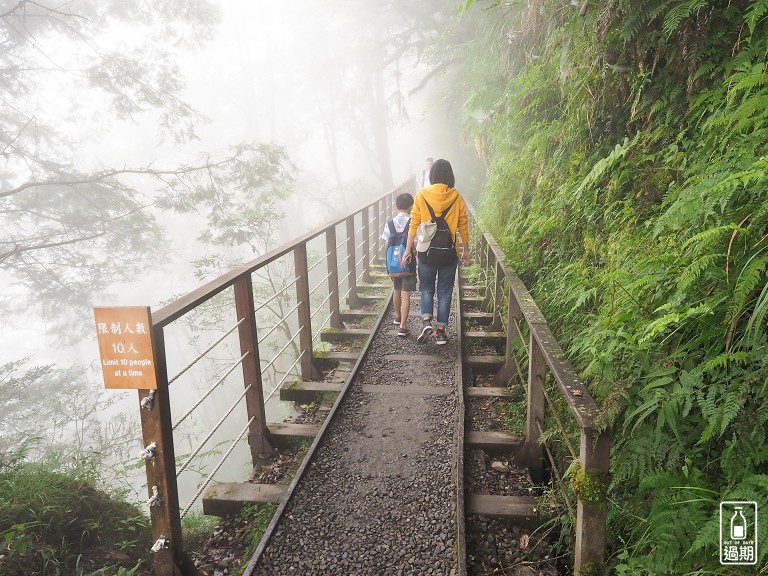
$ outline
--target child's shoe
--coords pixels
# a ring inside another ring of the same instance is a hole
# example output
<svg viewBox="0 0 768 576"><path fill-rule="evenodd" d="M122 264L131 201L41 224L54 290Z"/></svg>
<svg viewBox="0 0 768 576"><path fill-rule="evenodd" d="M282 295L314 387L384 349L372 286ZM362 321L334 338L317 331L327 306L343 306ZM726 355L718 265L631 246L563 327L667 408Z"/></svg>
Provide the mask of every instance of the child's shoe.
<svg viewBox="0 0 768 576"><path fill-rule="evenodd" d="M406 328L400 327L398 330L397 336L403 338L407 337L407 336L409 332L408 328Z"/></svg>
<svg viewBox="0 0 768 576"><path fill-rule="evenodd" d="M397 317L394 317L394 321L392 322L396 325L399 325L401 323L401 319Z"/></svg>
<svg viewBox="0 0 768 576"><path fill-rule="evenodd" d="M444 328L437 328L435 331L435 341L436 345L443 345L447 344L447 336L446 332Z"/></svg>

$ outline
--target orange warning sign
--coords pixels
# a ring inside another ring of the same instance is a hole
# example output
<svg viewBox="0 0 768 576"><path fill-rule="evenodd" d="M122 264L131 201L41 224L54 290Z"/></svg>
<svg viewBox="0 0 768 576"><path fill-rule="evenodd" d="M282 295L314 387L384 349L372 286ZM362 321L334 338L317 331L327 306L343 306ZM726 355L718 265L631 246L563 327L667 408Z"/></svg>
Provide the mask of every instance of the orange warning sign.
<svg viewBox="0 0 768 576"><path fill-rule="evenodd" d="M155 369L155 362L152 345L151 316L149 307L95 307L94 311L105 389L157 389Z"/></svg>

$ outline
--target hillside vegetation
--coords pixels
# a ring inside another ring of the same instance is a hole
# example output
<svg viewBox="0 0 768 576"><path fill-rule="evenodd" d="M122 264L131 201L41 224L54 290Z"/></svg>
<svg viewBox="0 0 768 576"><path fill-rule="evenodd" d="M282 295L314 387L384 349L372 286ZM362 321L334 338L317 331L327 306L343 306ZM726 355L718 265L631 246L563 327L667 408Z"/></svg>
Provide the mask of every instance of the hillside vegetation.
<svg viewBox="0 0 768 576"><path fill-rule="evenodd" d="M608 574L754 574L767 567L768 523L761 522L757 567L722 567L718 561L719 501L756 500L759 511L768 511L768 402L768 290L765 271L768 264L768 71L768 2L736 2L604 0L598 4L473 2L463 4L462 22L480 30L463 71L460 89L466 92L465 123L490 176L482 201L483 217L530 288L572 361L598 401L614 434L610 496Z"/></svg>

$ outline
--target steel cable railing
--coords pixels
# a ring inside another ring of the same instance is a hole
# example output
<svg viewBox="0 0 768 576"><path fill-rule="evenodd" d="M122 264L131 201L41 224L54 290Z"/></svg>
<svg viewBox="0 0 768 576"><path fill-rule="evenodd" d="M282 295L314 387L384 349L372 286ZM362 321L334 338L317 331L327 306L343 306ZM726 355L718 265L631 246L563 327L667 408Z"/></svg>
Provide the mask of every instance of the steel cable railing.
<svg viewBox="0 0 768 576"><path fill-rule="evenodd" d="M292 370L296 367L306 353L305 351L302 351L294 362L292 366L287 370L281 380L273 389L267 396L264 401L267 402L282 385L284 383L288 376L292 374Z"/></svg>
<svg viewBox="0 0 768 576"><path fill-rule="evenodd" d="M287 289L296 284L296 279L294 278L291 282L275 292L271 297L259 305L254 308L254 312L258 311L264 307L276 298Z"/></svg>
<svg viewBox="0 0 768 576"><path fill-rule="evenodd" d="M375 242L386 207L398 189L381 199L367 205L324 228L311 232L213 280L151 314L152 330L157 349L155 361L158 391L140 391L143 436L148 445L142 453L147 460L147 479L153 493L150 511L156 551L155 563L162 573L172 573L168 566L177 565L183 555L180 547L181 519L191 510L245 434L250 431L249 446L254 465L259 455L272 450L264 409L291 376L309 379L314 360L313 344L324 332L329 322L339 322L339 295L343 287L350 306L356 305L357 267L365 263L364 277L379 248ZM168 379L164 328L227 289L232 289L237 322L173 377ZM200 361L235 332L239 333L240 355L209 388L175 423L171 423L169 385L185 374L199 370ZM174 433L239 367L243 370L243 386L230 406L179 465L169 455L173 454ZM234 412L245 401L249 416L247 423L183 510L179 511L177 476L189 471L194 462L203 461L203 448L233 417ZM294 262L294 277L278 288L273 288L268 266L292 254ZM260 349L276 340L279 328L298 325L296 332L286 329L287 339L269 360L261 359ZM327 241L322 254L309 265L307 257L309 242L324 236ZM296 297L295 304L282 307L270 306L277 298ZM254 302L254 291L258 288L273 291L263 302ZM267 312L276 318L263 332L256 327ZM315 279L314 271L325 264L326 270ZM344 257L337 262L337 251L344 249ZM343 277L338 278L342 265L348 269ZM344 239L336 239L338 228L346 229L339 236ZM290 346L295 346L295 353L286 354ZM312 272L314 285L309 286L309 276ZM261 276L266 276L263 284L258 283Z"/></svg>
<svg viewBox="0 0 768 576"><path fill-rule="evenodd" d="M195 458L202 448L213 435L222 425L226 419L237 406L251 388L251 385L248 385L234 403L230 407L204 438L192 452L188 458L179 468L176 473L177 477L182 473Z"/></svg>
<svg viewBox="0 0 768 576"><path fill-rule="evenodd" d="M214 391L231 373L237 367L242 364L243 360L250 354L247 352L242 355L238 361L234 363L218 381L212 386L209 389L184 415L180 417L178 421L171 426L173 431Z"/></svg>
<svg viewBox="0 0 768 576"><path fill-rule="evenodd" d="M180 520L184 518L194 504L208 486L215 475L232 452L237 444L247 432L254 421L256 417L251 417L246 425L232 443L226 453L222 457L213 470L202 484L198 488L195 494L189 503L180 514Z"/></svg>
<svg viewBox="0 0 768 576"><path fill-rule="evenodd" d="M240 319L237 323L203 352L199 354L196 358L172 378L168 382L169 386L172 383L192 367L209 352L225 339L230 334L241 325L244 319Z"/></svg>

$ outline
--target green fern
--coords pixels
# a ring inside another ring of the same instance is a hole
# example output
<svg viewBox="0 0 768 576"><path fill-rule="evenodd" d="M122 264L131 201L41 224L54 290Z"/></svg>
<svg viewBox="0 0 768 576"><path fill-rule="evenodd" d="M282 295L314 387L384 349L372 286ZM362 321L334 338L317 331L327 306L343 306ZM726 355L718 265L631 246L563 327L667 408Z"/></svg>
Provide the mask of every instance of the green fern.
<svg viewBox="0 0 768 576"><path fill-rule="evenodd" d="M742 410L748 388L746 383L726 383L718 382L710 385L706 391L702 390L698 391L698 400L707 425L699 437L698 444L704 443L717 436L722 436L730 425Z"/></svg>
<svg viewBox="0 0 768 576"><path fill-rule="evenodd" d="M760 0L753 3L747 10L744 20L748 27L750 35L754 35L758 22L762 20L768 11L768 1L764 0Z"/></svg>
<svg viewBox="0 0 768 576"><path fill-rule="evenodd" d="M695 14L708 5L707 0L688 0L679 4L673 8L665 15L662 29L665 36L670 37L678 30L682 21L687 18Z"/></svg>
<svg viewBox="0 0 768 576"><path fill-rule="evenodd" d="M745 344L750 348L755 349L762 343L765 338L766 334L765 328L768 315L768 282L763 287L761 292L757 298L755 306L747 324L745 331Z"/></svg>
<svg viewBox="0 0 768 576"><path fill-rule="evenodd" d="M678 290L683 292L689 289L701 276L704 271L713 267L719 261L724 258L725 254L707 254L695 260L680 273L677 285Z"/></svg>
<svg viewBox="0 0 768 576"><path fill-rule="evenodd" d="M763 273L768 263L768 256L762 256L758 257L759 252L752 255L740 271L735 283L733 291L733 299L730 308L731 315L735 316L741 312L752 292L760 285L763 280Z"/></svg>

